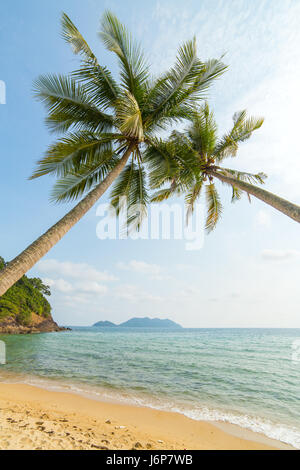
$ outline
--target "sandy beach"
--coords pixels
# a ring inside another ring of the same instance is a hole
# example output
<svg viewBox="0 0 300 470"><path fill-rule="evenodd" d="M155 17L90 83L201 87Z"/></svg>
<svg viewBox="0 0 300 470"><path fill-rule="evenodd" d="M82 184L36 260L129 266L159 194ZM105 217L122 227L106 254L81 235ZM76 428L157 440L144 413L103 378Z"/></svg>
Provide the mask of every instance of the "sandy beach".
<svg viewBox="0 0 300 470"><path fill-rule="evenodd" d="M93 400L71 393L55 392L23 384L8 384L0 383L0 449L70 450L145 449L231 449L260 450L289 448L278 442L266 440L260 435L252 434L245 431L239 437L237 429L228 432L218 426L207 422L195 421L180 414L121 404L102 402Z"/></svg>

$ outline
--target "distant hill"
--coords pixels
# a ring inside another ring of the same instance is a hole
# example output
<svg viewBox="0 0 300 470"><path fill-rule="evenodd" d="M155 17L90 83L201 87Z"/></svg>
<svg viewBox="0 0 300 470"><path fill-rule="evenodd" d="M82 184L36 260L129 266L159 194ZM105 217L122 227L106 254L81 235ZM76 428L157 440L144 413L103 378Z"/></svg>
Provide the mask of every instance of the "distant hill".
<svg viewBox="0 0 300 470"><path fill-rule="evenodd" d="M175 329L182 328L180 325L168 319L162 319L156 318L152 319L147 317L139 318L136 317L129 320L118 325L108 321L99 321L92 326L97 327L130 327L134 328L138 327L147 328L164 328Z"/></svg>
<svg viewBox="0 0 300 470"><path fill-rule="evenodd" d="M96 323L92 326L97 327L116 327L117 325L109 321L100 321Z"/></svg>

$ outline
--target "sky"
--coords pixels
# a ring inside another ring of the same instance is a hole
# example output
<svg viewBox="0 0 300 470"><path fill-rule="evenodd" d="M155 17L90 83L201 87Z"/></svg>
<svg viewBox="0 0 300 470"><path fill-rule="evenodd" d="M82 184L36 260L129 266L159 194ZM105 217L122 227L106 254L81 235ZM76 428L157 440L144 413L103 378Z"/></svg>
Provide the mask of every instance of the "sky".
<svg viewBox="0 0 300 470"><path fill-rule="evenodd" d="M50 176L28 181L36 162L55 138L46 130L42 105L33 99L33 82L39 75L47 73L67 73L78 67L78 61L60 35L60 17L62 10L67 13L87 40L100 61L117 74L116 60L104 48L97 35L101 16L107 7L114 12L142 44L154 75L162 73L174 63L177 49L182 42L196 36L199 57L203 60L224 55L223 61L229 66L228 71L210 89L208 99L215 111L220 133L229 128L235 111L247 109L250 115L265 116L265 122L252 138L241 146L238 157L227 161L229 167L268 174L266 189L296 203L300 204L300 153L298 143L300 63L300 0L189 0L133 1L64 0L48 2L12 0L1 4L0 36L1 50L0 80L6 84L6 104L0 104L1 169L0 202L0 255L9 261L69 210L73 204L56 205L49 202L49 196L54 180ZM230 190L220 187L224 207L223 216L216 230L204 238L201 249L188 251L186 240L143 239L129 240L102 240L97 237L99 218L96 205L28 274L41 277L51 286L52 295L50 299L55 320L63 325L90 325L99 320L108 320L118 323L134 316L169 318L187 327L300 327L300 247L299 224L253 197L250 205L246 197L232 205Z"/></svg>

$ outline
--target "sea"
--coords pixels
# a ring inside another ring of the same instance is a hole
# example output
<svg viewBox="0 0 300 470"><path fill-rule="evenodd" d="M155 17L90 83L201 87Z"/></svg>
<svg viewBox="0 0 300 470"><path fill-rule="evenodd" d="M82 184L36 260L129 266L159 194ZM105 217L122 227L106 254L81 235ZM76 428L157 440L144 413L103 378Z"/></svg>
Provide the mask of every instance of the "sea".
<svg viewBox="0 0 300 470"><path fill-rule="evenodd" d="M0 382L21 382L59 391L68 391L103 401L119 402L181 413L192 419L234 424L283 442L300 450L300 329L197 329L121 328L73 327L71 331L30 335L1 335L0 339L6 343L6 365L0 365Z"/></svg>

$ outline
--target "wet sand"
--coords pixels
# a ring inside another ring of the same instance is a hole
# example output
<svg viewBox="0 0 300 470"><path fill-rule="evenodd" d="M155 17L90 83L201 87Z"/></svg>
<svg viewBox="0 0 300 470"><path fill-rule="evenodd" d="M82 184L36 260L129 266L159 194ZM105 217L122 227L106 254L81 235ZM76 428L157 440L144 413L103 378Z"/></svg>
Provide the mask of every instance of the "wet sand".
<svg viewBox="0 0 300 470"><path fill-rule="evenodd" d="M260 449L289 448L276 441L270 441L257 434L244 432L239 436L236 432L228 432L211 423L192 420L180 414L121 404L101 402L70 393L50 391L29 385L0 383L0 449L50 449L81 450L92 449L96 450L119 449L191 449ZM255 435L255 439L251 439L251 434Z"/></svg>

